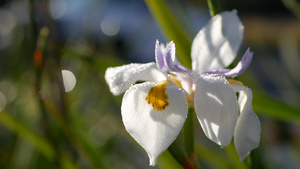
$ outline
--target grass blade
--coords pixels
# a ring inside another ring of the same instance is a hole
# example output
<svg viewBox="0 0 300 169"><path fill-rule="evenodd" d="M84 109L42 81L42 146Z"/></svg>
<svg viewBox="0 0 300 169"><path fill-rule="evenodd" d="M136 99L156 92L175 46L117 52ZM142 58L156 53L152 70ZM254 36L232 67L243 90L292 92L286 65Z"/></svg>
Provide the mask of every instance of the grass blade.
<svg viewBox="0 0 300 169"><path fill-rule="evenodd" d="M170 10L167 6L164 0L145 0L146 4L148 7L157 23L160 27L166 37L167 40L169 41L173 40L176 45L176 50L177 56L179 60L182 64L188 68L191 68L191 59L190 55L191 51L191 41L186 33L179 23L176 20Z"/></svg>
<svg viewBox="0 0 300 169"><path fill-rule="evenodd" d="M300 123L300 109L299 107L295 107L283 102L266 96L262 94L256 93L254 93L253 96L254 96L253 103L253 109L255 112L256 113L260 115L265 115L270 117L276 119L284 121Z"/></svg>
<svg viewBox="0 0 300 169"><path fill-rule="evenodd" d="M21 137L27 140L42 154L51 161L54 159L55 152L54 151L47 141L42 138L34 133L24 125L23 124L19 122L10 115L8 113L2 112L0 114L0 123L4 126L10 130L11 130L17 134Z"/></svg>

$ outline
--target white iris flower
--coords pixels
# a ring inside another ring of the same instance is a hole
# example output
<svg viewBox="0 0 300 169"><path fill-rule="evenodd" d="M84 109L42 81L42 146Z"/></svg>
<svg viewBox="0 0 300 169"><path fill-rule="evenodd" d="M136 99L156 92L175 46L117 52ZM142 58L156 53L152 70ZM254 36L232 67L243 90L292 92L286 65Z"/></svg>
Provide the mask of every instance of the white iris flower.
<svg viewBox="0 0 300 169"><path fill-rule="evenodd" d="M154 166L159 155L167 149L177 137L182 128L188 113L188 107L194 107L196 115L205 134L209 139L221 146L221 148L228 145L234 136L234 143L241 160L244 160L251 150L258 147L260 138L260 123L258 118L252 109L252 91L241 83L235 80L225 78L235 77L244 72L249 65L252 59L253 53L248 49L241 60L236 67L230 70L225 68L235 59L239 48L243 38L243 26L236 14L236 10L231 12L223 12L213 17L206 26L202 28L193 41L191 54L192 60L192 70L187 69L177 61L175 54L175 45L172 41L165 46L156 41L155 51L156 63L153 62L144 64L132 64L106 69L105 78L111 92L115 95L119 95L126 91L122 101L121 112L123 122L127 131L147 152L150 160L150 165ZM143 83L135 84L138 81L144 81ZM240 92L237 100L236 92Z"/></svg>

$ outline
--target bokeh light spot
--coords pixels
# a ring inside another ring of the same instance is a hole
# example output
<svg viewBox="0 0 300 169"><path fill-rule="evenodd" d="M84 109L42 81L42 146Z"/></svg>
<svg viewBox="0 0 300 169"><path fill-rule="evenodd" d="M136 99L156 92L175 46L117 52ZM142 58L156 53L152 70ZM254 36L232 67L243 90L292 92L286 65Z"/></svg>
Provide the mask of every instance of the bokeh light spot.
<svg viewBox="0 0 300 169"><path fill-rule="evenodd" d="M4 96L5 94L6 102L6 103L10 103L14 101L17 96L17 92L16 87L11 81L3 80L5 81L1 81L0 84L0 91L1 91Z"/></svg>
<svg viewBox="0 0 300 169"><path fill-rule="evenodd" d="M50 15L51 15L53 19L58 19L62 17L65 13L67 8L67 2L66 4L65 0L52 0L48 3L50 3L49 6Z"/></svg>
<svg viewBox="0 0 300 169"><path fill-rule="evenodd" d="M74 89L76 83L76 79L74 75L71 71L66 70L62 70L63 83L65 88L65 92L69 92L69 91L73 90L73 87Z"/></svg>
<svg viewBox="0 0 300 169"><path fill-rule="evenodd" d="M108 36L113 36L119 33L121 25L119 20L118 19L113 17L108 16L104 18L101 23L100 26L103 33Z"/></svg>
<svg viewBox="0 0 300 169"><path fill-rule="evenodd" d="M6 103L6 98L2 92L0 92L0 112L3 111L4 107L5 109Z"/></svg>
<svg viewBox="0 0 300 169"><path fill-rule="evenodd" d="M0 9L0 50L6 49L9 45L10 46L12 39L11 33L13 29L16 25L16 20L15 16L10 10L4 9Z"/></svg>

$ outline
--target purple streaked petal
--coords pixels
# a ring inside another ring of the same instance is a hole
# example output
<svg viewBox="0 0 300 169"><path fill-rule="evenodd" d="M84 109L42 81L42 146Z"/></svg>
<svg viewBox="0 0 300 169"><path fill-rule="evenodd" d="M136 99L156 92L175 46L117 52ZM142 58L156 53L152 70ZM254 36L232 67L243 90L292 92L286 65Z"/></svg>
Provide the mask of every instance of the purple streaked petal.
<svg viewBox="0 0 300 169"><path fill-rule="evenodd" d="M165 61L164 52L165 51L161 49L164 49L164 46L160 46L159 43L158 39L157 41L156 39L155 52L155 57L157 66L161 71L166 72L168 70L168 66Z"/></svg>
<svg viewBox="0 0 300 169"><path fill-rule="evenodd" d="M243 73L249 66L252 60L253 56L253 52L250 52L250 51L249 47L243 56L242 59L239 63L238 63L236 67L230 70L228 69L222 69L210 71L205 72L200 75L201 76L211 75L216 76L234 77L235 77Z"/></svg>
<svg viewBox="0 0 300 169"><path fill-rule="evenodd" d="M173 64L172 67L171 71L175 72L179 72L184 73L193 74L193 72L189 69L185 67L179 62L176 60L171 64Z"/></svg>
<svg viewBox="0 0 300 169"><path fill-rule="evenodd" d="M200 76L204 77L203 76L211 75L220 76L225 76L223 75L227 73L231 71L228 69L219 69L217 70L209 71L201 73Z"/></svg>
<svg viewBox="0 0 300 169"><path fill-rule="evenodd" d="M169 71L177 71L176 64L175 49L175 43L174 45L173 41L170 42L166 45L165 58L166 63L169 69Z"/></svg>
<svg viewBox="0 0 300 169"><path fill-rule="evenodd" d="M177 61L175 54L175 45L172 41L167 44L165 48L163 45L159 45L159 41L157 40L156 42L155 51L157 67L162 71L165 72L176 72L191 73L192 71L186 68Z"/></svg>
<svg viewBox="0 0 300 169"><path fill-rule="evenodd" d="M248 48L244 55L243 54L242 60L238 63L236 67L230 70L229 72L225 73L225 76L230 77L235 77L243 73L249 66L252 60L253 56L253 52L250 52L250 48Z"/></svg>

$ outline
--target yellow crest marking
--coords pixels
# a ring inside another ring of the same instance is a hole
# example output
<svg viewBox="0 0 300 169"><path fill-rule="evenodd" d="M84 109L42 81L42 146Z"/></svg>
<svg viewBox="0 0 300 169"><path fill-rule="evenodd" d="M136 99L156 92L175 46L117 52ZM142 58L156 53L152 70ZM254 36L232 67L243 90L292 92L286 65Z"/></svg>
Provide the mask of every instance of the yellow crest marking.
<svg viewBox="0 0 300 169"><path fill-rule="evenodd" d="M159 84L152 87L148 93L148 94L145 99L149 105L153 105L152 106L155 110L160 111L165 110L165 108L169 105L168 100L168 96L166 92L166 86L168 85L168 81L163 81L163 82Z"/></svg>
<svg viewBox="0 0 300 169"><path fill-rule="evenodd" d="M183 88L180 81L179 81L175 75L169 74L169 76L178 87Z"/></svg>
<svg viewBox="0 0 300 169"><path fill-rule="evenodd" d="M230 85L237 85L244 86L243 83L237 80L233 79L227 79L227 81L228 81Z"/></svg>

